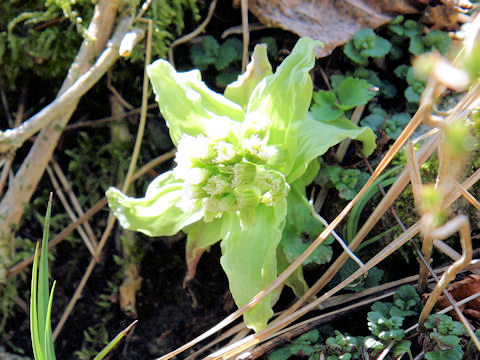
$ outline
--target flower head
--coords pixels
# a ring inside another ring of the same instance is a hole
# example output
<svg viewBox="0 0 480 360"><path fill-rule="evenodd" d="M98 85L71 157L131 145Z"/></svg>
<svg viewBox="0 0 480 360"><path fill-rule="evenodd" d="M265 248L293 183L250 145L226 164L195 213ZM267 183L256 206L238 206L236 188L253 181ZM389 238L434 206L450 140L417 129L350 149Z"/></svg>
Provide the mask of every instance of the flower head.
<svg viewBox="0 0 480 360"><path fill-rule="evenodd" d="M187 234L187 263L192 277L201 254L213 244L221 240L222 253L221 264L227 275L232 294L238 306L243 306L277 277L277 252L287 215L287 201L295 201L305 193L305 185L311 181L318 170L317 157L347 137L358 138L369 146L367 153L373 150L374 138L373 132L368 136L354 125L342 123L340 127L314 120L308 113L313 87L309 72L315 61L313 49L320 43L303 37L273 75L267 59L265 45L257 45L246 72L226 88L224 95L211 91L202 81L198 70L178 74L167 61L159 60L148 66L147 70L162 114L167 123L172 140L177 147L174 169L161 175L150 184L145 197L140 199L131 198L111 187L107 192L109 203L122 226L154 236L170 236L183 229ZM246 324L257 331L263 329L272 314L272 296L270 295L244 314Z"/></svg>

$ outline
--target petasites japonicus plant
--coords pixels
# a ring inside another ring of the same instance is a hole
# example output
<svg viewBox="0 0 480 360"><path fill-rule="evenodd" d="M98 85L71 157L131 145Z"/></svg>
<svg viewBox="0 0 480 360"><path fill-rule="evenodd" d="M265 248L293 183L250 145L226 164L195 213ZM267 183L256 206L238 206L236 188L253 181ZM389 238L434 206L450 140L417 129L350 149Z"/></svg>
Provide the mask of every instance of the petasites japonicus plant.
<svg viewBox="0 0 480 360"><path fill-rule="evenodd" d="M230 289L237 306L241 307L273 281L286 264L276 263L283 231L288 215L287 209L295 209L295 205L309 206L305 193L305 186L311 182L319 170L317 158L334 145L348 137L363 141L363 154L369 155L375 147L375 136L369 128L360 128L344 118L334 122L323 122L312 118L308 111L312 96L312 82L309 72L315 61L313 49L321 43L302 37L274 74L267 58L265 45L257 45L245 73L227 87L223 95L210 90L202 81L199 70L178 73L167 61L159 60L148 66L147 71L163 116L167 122L172 140L177 147L174 169L160 175L149 185L144 198L137 199L128 197L115 188L108 188L107 195L110 206L123 227L153 236L170 236L182 230L187 234L186 254L188 269L187 278L191 278L202 253L215 243L221 241L222 256L220 262L228 278ZM272 314L272 295L244 313L244 322L255 331L263 330ZM303 276L297 272L290 285L303 281Z"/></svg>

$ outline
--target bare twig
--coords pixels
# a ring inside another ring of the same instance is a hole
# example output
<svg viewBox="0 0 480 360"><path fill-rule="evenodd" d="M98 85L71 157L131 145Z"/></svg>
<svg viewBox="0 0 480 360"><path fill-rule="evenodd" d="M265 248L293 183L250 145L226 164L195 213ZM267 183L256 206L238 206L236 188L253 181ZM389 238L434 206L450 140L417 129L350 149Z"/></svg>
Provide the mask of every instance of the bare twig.
<svg viewBox="0 0 480 360"><path fill-rule="evenodd" d="M168 52L168 58L171 65L174 66L173 48L179 45L189 41L199 35L206 27L210 21L214 13L215 8L218 0L213 0L211 1L207 16L203 22L193 31L190 33L185 35L180 38L175 40L170 46Z"/></svg>
<svg viewBox="0 0 480 360"><path fill-rule="evenodd" d="M135 109L120 115L114 115L106 117L100 119L85 121L77 122L66 127L65 130L73 130L82 127L93 127L108 124L113 121L116 121L128 116L140 113L141 111L141 107L136 109ZM157 108L159 106L155 103L147 105L147 109Z"/></svg>
<svg viewBox="0 0 480 360"><path fill-rule="evenodd" d="M114 44L117 46L110 46L97 61L95 65L84 74L58 98L22 124L16 128L7 130L0 133L0 154L19 147L29 138L59 116L63 115L70 106L76 103L104 74L118 58L118 44Z"/></svg>
<svg viewBox="0 0 480 360"><path fill-rule="evenodd" d="M75 230L78 226L82 224L104 208L107 204L107 199L105 197L100 200L73 223L64 228L56 237L49 241L48 249L51 249L57 245ZM173 158L176 150L174 149L152 160L140 168L133 177L133 180L136 180L147 173L153 168ZM8 269L7 278L17 275L22 270L33 262L33 255Z"/></svg>
<svg viewBox="0 0 480 360"><path fill-rule="evenodd" d="M244 72L248 63L248 58L249 36L248 13L248 1L246 0L241 0L241 4L242 24L243 48L242 59L242 72Z"/></svg>
<svg viewBox="0 0 480 360"><path fill-rule="evenodd" d="M50 166L48 166L46 170L53 185L55 191L66 211L72 221L77 221L77 216L73 211L64 194ZM77 230L80 236L85 244L87 248L94 257L95 255L95 248L88 237L84 230L82 226L78 226Z"/></svg>
<svg viewBox="0 0 480 360"><path fill-rule="evenodd" d="M72 190L72 188L61 168L57 162L53 157L51 161L53 169L61 183L64 191L66 192L78 216L84 215L84 212L81 206L79 201ZM84 225L85 230L92 245L94 249L98 246L98 243L95 235L88 221Z"/></svg>
<svg viewBox="0 0 480 360"><path fill-rule="evenodd" d="M118 58L118 47L122 38L127 31L132 22L132 18L123 18L118 24L115 33L106 49L102 52L111 33L116 16L118 1L112 0L101 0L95 7L94 15L88 29L88 33L72 66L59 92L59 98L64 99L64 108L58 109L58 102L54 101L48 108L51 110L43 110L37 115L46 119L48 124L43 128L15 176L14 180L0 203L0 216L2 220L0 224L0 284L5 281L7 267L10 262L9 257L10 240L12 236L12 229L19 222L24 210L24 204L28 203L49 161L64 127L75 110L80 94L86 90L87 85L93 85L93 79L98 80ZM93 68L91 64L95 54L101 54ZM20 136L21 141L25 140L24 136ZM96 39L95 44L89 39ZM61 95L68 94L66 98ZM54 113L52 107L57 109ZM82 73L86 73L82 78ZM34 125L36 129L39 125Z"/></svg>
<svg viewBox="0 0 480 360"><path fill-rule="evenodd" d="M234 26L224 31L220 37L221 39L225 39L229 36L236 34L242 34L243 32L243 25L239 25L241 26ZM256 31L268 29L268 26L265 25L260 23L255 23L253 24L249 23L248 26L248 30L249 32L254 31Z"/></svg>

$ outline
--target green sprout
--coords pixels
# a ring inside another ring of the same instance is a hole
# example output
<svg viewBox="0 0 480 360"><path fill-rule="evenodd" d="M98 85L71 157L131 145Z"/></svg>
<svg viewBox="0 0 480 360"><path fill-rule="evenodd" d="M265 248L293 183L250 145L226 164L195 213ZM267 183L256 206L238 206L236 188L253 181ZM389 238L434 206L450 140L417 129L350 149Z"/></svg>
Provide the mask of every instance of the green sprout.
<svg viewBox="0 0 480 360"><path fill-rule="evenodd" d="M186 254L188 269L187 279L193 277L198 262L203 252L221 240L222 256L220 261L229 281L230 290L237 305L241 308L274 280L286 263L277 264L277 252L288 215L287 209L295 209L294 203L309 206L304 187L311 182L319 170L318 157L347 137L364 142L363 154L369 155L375 147L375 134L368 128L360 128L353 124L329 122L313 118L308 111L312 97L313 85L309 72L315 61L313 49L321 43L303 37L273 75L265 45L257 45L245 73L227 87L223 95L213 92L202 82L199 70L177 73L167 61L157 60L146 68L163 115L166 120L172 140L177 147L176 168L158 176L149 186L143 199L131 198L111 186L106 192L111 208L123 227L142 232L150 236L170 236L182 230L187 234ZM245 323L256 331L263 330L272 314L273 295L269 295L243 315ZM302 275L295 278L301 288Z"/></svg>
<svg viewBox="0 0 480 360"><path fill-rule="evenodd" d="M365 28L355 32L353 39L346 44L344 48L344 54L354 62L361 65L368 65L368 58L381 58L388 54L391 48L391 44L388 40L376 35L372 29Z"/></svg>
<svg viewBox="0 0 480 360"><path fill-rule="evenodd" d="M32 345L35 360L56 360L53 339L51 328L51 313L56 282L55 281L49 293L48 244L49 230L52 202L52 195L50 195L46 215L42 243L37 243L34 257L32 273L30 305L30 326ZM137 322L135 321L121 332L99 353L95 356L94 360L101 360L109 353Z"/></svg>

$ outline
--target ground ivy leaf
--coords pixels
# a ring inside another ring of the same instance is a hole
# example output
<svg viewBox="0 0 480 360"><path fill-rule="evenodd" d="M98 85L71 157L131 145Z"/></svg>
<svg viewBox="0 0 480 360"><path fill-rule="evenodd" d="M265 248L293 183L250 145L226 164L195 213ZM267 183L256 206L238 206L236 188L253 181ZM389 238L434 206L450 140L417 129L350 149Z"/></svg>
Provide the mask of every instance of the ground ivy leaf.
<svg viewBox="0 0 480 360"><path fill-rule="evenodd" d="M221 264L228 278L230 290L238 307L242 307L276 278L277 273L276 250L281 238L287 209L287 203L285 199L275 206L269 207L262 204L257 207L257 220L256 225L243 231L235 214L225 214L233 219L228 226L229 230L221 244L222 251ZM273 295L269 295L258 304L244 313L244 320L247 326L257 332L265 328L268 320L273 314L271 301Z"/></svg>
<svg viewBox="0 0 480 360"><path fill-rule="evenodd" d="M376 93L370 89L373 86L365 80L348 77L338 86L338 92L339 100L341 107L345 110L351 109L357 106L364 105L371 99L375 96Z"/></svg>
<svg viewBox="0 0 480 360"><path fill-rule="evenodd" d="M312 213L313 209L306 199L302 199L303 195L293 186L287 198L288 206L288 210L286 224L283 233L281 244L286 258L289 263L293 262L310 246L313 241L324 229L324 227L319 220L313 217ZM333 242L333 237L329 237L305 260L304 265L313 264L324 264L330 261L333 253L331 246L328 245Z"/></svg>
<svg viewBox="0 0 480 360"><path fill-rule="evenodd" d="M375 46L371 48L362 50L360 52L362 56L366 57L370 57L379 58L384 56L387 55L391 48L391 43L387 40L381 37L377 36L376 37Z"/></svg>
<svg viewBox="0 0 480 360"><path fill-rule="evenodd" d="M218 52L218 56L215 65L216 69L220 71L224 69L233 62L236 61L241 60L242 56L243 46L243 42L236 38L230 38L223 43L220 47Z"/></svg>
<svg viewBox="0 0 480 360"><path fill-rule="evenodd" d="M408 113L399 113L394 115L389 119L387 120L382 128L387 134L391 139L397 139L405 127L409 122L411 118Z"/></svg>
<svg viewBox="0 0 480 360"><path fill-rule="evenodd" d="M429 352L425 354L425 359L430 360L459 360L463 359L463 355L464 353L461 346L457 345L450 349L434 351L433 352Z"/></svg>

